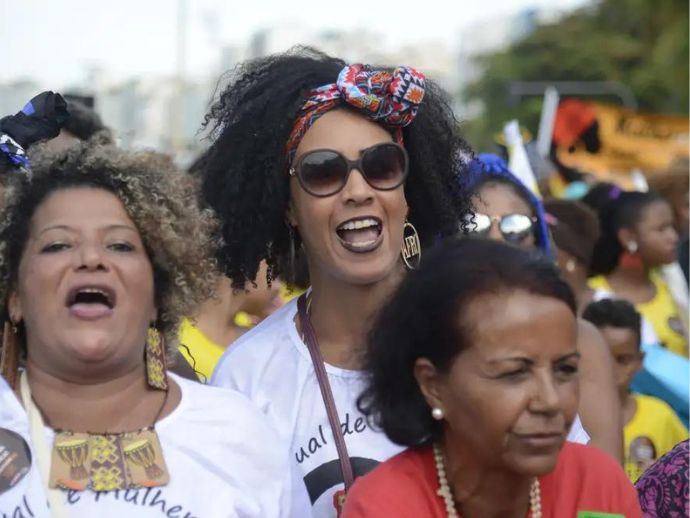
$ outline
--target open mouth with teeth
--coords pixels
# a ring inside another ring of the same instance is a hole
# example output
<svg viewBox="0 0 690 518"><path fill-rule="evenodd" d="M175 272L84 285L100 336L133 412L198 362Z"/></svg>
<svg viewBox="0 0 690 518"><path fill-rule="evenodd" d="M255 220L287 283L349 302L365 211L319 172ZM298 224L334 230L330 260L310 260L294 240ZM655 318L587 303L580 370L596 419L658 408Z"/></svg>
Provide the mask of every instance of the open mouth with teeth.
<svg viewBox="0 0 690 518"><path fill-rule="evenodd" d="M86 286L74 288L68 293L66 305L71 314L80 318L92 319L110 315L115 305L115 294L113 290L107 287Z"/></svg>
<svg viewBox="0 0 690 518"><path fill-rule="evenodd" d="M372 217L365 217L361 218L354 218L342 223L335 229L341 243L348 250L356 252L365 252L370 251L377 247L380 242L383 227L380 219Z"/></svg>

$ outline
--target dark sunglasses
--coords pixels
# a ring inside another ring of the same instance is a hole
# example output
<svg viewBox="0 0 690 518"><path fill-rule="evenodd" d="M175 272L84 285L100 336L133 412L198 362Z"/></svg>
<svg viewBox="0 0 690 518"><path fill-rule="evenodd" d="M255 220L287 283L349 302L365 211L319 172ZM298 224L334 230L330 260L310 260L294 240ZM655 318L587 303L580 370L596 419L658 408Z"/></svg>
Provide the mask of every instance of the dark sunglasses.
<svg viewBox="0 0 690 518"><path fill-rule="evenodd" d="M358 160L350 160L338 151L326 149L319 149L308 152L299 157L288 173L292 176L296 175L302 188L310 194L319 197L326 197L336 194L344 188L353 169L360 171L367 183L376 190L386 191L395 189L404 183L408 170L409 159L406 150L401 145L391 142L374 145L362 151Z"/></svg>
<svg viewBox="0 0 690 518"><path fill-rule="evenodd" d="M485 237L490 233L491 227L494 223L498 223L498 228L501 234L506 241L516 243L521 242L533 232L534 225L537 221L537 217L532 217L521 214L509 214L501 216L491 216L481 213L476 212L472 214L465 215L465 222L470 233L479 235Z"/></svg>

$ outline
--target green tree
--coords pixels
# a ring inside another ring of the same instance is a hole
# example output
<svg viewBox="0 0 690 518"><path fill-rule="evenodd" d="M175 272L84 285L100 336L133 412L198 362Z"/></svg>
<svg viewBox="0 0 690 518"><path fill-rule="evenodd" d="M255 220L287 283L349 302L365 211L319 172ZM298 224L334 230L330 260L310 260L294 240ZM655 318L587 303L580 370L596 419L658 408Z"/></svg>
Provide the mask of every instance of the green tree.
<svg viewBox="0 0 690 518"><path fill-rule="evenodd" d="M503 51L477 58L482 70L480 78L465 89L464 96L467 101L480 101L485 108L481 116L465 124L465 131L470 141L479 149L491 149L494 135L508 119L516 118L536 135L542 98L524 98L517 103L509 103L508 88L511 81L531 81L616 80L630 87L638 100L640 110L667 113L689 113L689 83L688 0L600 0L588 6L574 11L552 24L538 26L532 33Z"/></svg>

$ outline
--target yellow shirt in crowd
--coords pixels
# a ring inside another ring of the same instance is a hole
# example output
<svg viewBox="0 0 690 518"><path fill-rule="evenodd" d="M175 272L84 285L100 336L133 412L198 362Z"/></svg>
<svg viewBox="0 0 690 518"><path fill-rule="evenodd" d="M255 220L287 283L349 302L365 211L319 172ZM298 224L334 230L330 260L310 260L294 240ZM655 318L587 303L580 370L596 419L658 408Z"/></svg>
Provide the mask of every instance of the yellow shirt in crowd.
<svg viewBox="0 0 690 518"><path fill-rule="evenodd" d="M669 405L659 399L649 396L637 394L633 396L636 402L636 412L632 419L624 428L625 468L626 474L632 482L636 481L650 464L669 451L678 443L688 438L688 431Z"/></svg>
<svg viewBox="0 0 690 518"><path fill-rule="evenodd" d="M201 381L207 383L210 379L214 369L226 348L212 341L188 319L183 319L178 335L180 344L179 351L196 372ZM256 319L245 312L238 312L234 318L234 324L239 328L250 329L257 323ZM282 285L280 294L283 304L304 291Z"/></svg>
<svg viewBox="0 0 690 518"><path fill-rule="evenodd" d="M687 357L688 353L687 343L683 331L683 325L677 307L665 282L658 272L652 272L650 277L656 289L656 296L648 302L635 305L636 309L652 326L662 345L674 353ZM614 293L605 277L601 275L589 279L589 286L593 289L598 289Z"/></svg>
<svg viewBox="0 0 690 518"><path fill-rule="evenodd" d="M216 365L225 350L225 348L210 340L195 326L188 319L184 319L180 327L179 334L179 349L181 354L194 369L202 382L206 382L210 381L211 376Z"/></svg>

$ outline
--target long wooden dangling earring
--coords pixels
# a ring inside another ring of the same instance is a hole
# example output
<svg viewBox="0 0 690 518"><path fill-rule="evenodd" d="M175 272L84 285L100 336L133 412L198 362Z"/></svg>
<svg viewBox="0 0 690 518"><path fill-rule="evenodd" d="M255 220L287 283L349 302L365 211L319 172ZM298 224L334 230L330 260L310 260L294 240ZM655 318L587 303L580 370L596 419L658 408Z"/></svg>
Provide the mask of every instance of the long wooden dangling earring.
<svg viewBox="0 0 690 518"><path fill-rule="evenodd" d="M2 348L0 351L0 374L14 390L16 387L18 375L20 349L19 339L16 326L13 322L5 321L3 331Z"/></svg>
<svg viewBox="0 0 690 518"><path fill-rule="evenodd" d="M417 268L421 261L421 247L419 235L416 229L410 222L406 220L403 229L403 242L401 252L402 258L408 270L412 270Z"/></svg>
<svg viewBox="0 0 690 518"><path fill-rule="evenodd" d="M148 330L146 345L145 358L148 385L152 388L160 390L167 390L168 388L166 368L165 343L163 335L152 325Z"/></svg>

